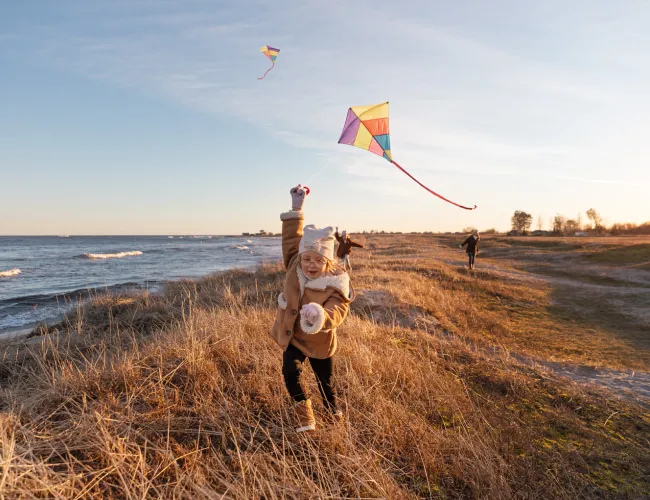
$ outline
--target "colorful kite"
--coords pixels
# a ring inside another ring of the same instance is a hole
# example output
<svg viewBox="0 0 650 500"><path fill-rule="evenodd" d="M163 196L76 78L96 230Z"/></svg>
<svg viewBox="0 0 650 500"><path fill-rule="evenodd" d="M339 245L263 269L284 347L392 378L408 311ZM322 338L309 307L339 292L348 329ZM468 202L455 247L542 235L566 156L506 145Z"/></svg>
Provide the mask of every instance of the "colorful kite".
<svg viewBox="0 0 650 500"><path fill-rule="evenodd" d="M271 68L266 71L262 77L257 80L264 79L268 72L274 67L275 61L280 51L280 49L273 48L269 46L266 45L260 48L260 50L263 54L271 60L272 64Z"/></svg>
<svg viewBox="0 0 650 500"><path fill-rule="evenodd" d="M389 102L381 104L366 106L357 106L349 108L345 124L342 133L338 142L358 147L383 157L398 168L419 185L432 194L445 201L463 209L472 210L476 209L476 205L469 207L463 206L448 199L428 188L392 159L389 131Z"/></svg>

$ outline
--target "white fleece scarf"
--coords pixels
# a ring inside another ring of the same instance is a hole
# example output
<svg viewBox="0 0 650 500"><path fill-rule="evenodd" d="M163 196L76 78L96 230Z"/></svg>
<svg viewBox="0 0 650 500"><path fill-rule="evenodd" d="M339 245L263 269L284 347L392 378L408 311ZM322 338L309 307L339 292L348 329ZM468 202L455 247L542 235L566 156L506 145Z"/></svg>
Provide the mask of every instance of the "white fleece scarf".
<svg viewBox="0 0 650 500"><path fill-rule="evenodd" d="M300 297L302 298L306 288L310 289L323 291L328 287L336 288L344 297L349 298L350 296L349 283L349 277L347 273L339 275L326 275L324 274L317 278L311 279L306 276L300 267L297 267L297 272L300 288Z"/></svg>
<svg viewBox="0 0 650 500"><path fill-rule="evenodd" d="M346 298L350 298L349 279L347 273L336 276L328 275L324 275L312 280L306 276L300 267L297 267L296 270L300 288L300 298L302 298L306 288L323 291L329 286L335 288ZM281 309L286 309L288 304L282 291L278 297L278 304Z"/></svg>

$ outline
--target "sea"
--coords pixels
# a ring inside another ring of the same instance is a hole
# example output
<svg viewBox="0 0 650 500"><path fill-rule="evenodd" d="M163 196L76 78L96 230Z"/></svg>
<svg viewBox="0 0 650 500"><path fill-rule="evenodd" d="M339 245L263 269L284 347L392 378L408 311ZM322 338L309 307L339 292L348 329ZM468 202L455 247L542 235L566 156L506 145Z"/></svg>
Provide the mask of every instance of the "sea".
<svg viewBox="0 0 650 500"><path fill-rule="evenodd" d="M40 323L53 323L61 319L67 311L96 292L121 292L146 289L154 293L160 290L166 281L198 278L217 272L237 268L253 268L262 263L281 259L281 242L279 237L185 236L169 236L64 236L16 237L0 236L0 338L6 338L27 332Z"/></svg>

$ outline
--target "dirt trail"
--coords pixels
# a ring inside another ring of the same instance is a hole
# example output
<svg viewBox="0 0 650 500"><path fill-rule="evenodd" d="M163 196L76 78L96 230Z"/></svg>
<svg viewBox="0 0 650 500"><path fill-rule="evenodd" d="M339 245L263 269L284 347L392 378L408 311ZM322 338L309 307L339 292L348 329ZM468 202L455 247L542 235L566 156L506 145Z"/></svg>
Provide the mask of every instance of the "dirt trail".
<svg viewBox="0 0 650 500"><path fill-rule="evenodd" d="M588 384L600 386L606 388L619 397L636 402L641 405L650 408L650 373L646 372L630 370L621 371L582 365L571 365L563 363L534 360L523 360L530 363L535 367L540 367L560 376L570 379L574 382L581 384Z"/></svg>

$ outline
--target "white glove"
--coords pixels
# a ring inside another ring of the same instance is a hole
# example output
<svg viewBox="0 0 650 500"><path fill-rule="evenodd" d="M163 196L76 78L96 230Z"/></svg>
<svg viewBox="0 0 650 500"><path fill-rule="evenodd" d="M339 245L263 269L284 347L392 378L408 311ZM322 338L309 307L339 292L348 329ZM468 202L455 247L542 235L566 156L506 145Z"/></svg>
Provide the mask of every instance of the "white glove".
<svg viewBox="0 0 650 500"><path fill-rule="evenodd" d="M315 324L318 319L319 315L319 310L315 305L310 303L311 304L305 304L301 309L300 313L303 318L311 325Z"/></svg>
<svg viewBox="0 0 650 500"><path fill-rule="evenodd" d="M302 209L304 202L306 194L305 190L299 183L299 185L291 189L290 192L292 200L292 210L297 211Z"/></svg>

